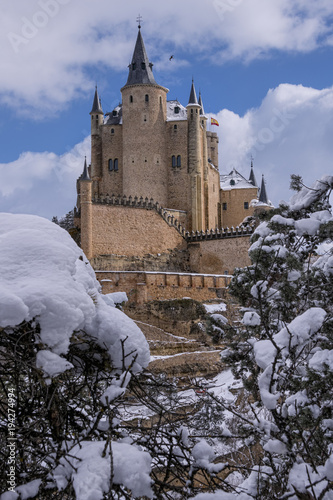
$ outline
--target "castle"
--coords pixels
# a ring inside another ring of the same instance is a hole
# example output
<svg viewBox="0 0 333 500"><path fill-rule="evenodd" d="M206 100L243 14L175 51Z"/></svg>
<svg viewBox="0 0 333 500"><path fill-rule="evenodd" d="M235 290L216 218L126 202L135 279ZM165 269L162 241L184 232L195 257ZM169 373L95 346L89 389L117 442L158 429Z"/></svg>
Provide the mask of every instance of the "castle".
<svg viewBox="0 0 333 500"><path fill-rule="evenodd" d="M176 100L167 101L168 89L156 82L152 71L153 65L148 58L139 25L138 34L126 84L121 89L122 101L114 110L104 115L96 86L91 113L91 166L85 163L83 172L77 183L78 200L75 212L75 222L81 231L81 246L95 269L119 271L191 272L220 274L232 272L234 268L248 263L247 251L252 228L242 222L257 210L269 208L264 181L259 191L255 179L252 162L250 176L248 180L235 170L220 178L218 160L218 135L208 130L201 94L198 100L193 80L186 108Z"/></svg>

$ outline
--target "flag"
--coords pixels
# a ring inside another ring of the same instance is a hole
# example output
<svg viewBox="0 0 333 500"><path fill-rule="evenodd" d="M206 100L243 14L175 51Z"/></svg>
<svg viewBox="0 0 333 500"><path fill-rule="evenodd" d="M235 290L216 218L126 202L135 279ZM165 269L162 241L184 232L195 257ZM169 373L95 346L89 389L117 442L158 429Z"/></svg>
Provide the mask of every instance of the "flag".
<svg viewBox="0 0 333 500"><path fill-rule="evenodd" d="M216 119L212 118L211 119L211 125L215 125L219 126L219 123Z"/></svg>

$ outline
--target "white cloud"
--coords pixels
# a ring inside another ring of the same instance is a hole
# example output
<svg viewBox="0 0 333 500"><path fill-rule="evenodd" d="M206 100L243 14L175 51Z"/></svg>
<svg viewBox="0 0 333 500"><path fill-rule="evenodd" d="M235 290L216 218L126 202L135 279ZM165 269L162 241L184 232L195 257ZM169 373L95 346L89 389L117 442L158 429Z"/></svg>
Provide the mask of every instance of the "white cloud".
<svg viewBox="0 0 333 500"><path fill-rule="evenodd" d="M250 170L250 158L252 153L255 159L254 163L257 182L261 182L261 174L265 174L269 198L276 204L283 199L288 200L291 193L289 189L290 175L294 173L302 175L305 182L311 185L316 178L332 173L333 142L333 87L321 90L304 87L300 85L281 84L276 88L270 90L258 108L251 109L242 117L230 111L225 109L214 115L220 123L219 129L211 127L213 131L217 131L220 138L220 172L227 173L234 167L248 178Z"/></svg>
<svg viewBox="0 0 333 500"><path fill-rule="evenodd" d="M6 164L0 164L0 176L1 180L0 191L0 211L16 213L31 213L50 218L54 215L62 216L74 207L76 200L76 180L83 171L83 157L87 155L87 161L90 161L90 135L71 150L59 156L51 152L36 153L28 152L21 154L17 160Z"/></svg>
<svg viewBox="0 0 333 500"><path fill-rule="evenodd" d="M62 108L72 99L91 90L94 80L91 66L124 71L124 61L129 61L132 54L135 29L135 16L139 5L133 0L118 3L114 0L38 0L34 1L17 0L13 2L1 2L0 27L4 42L2 49L2 70L0 76L0 97L3 102L15 107L22 112L54 112ZM157 4L151 0L142 0L139 7L144 19L144 34L149 54L158 66L170 53L171 48L182 53L181 65L185 65L184 54L210 58L213 52L215 64L234 57L248 60L268 54L271 49L305 52L327 44L332 44L332 28L330 24L333 13L333 5L331 0L228 0L171 0Z"/></svg>
<svg viewBox="0 0 333 500"><path fill-rule="evenodd" d="M333 88L319 90L298 85L282 84L269 91L259 107L249 110L243 117L225 108L215 115L221 127L211 127L213 131L218 131L220 139L220 173L227 173L234 167L248 178L250 168L250 158L253 154L256 177L259 183L263 172L267 183L267 189L270 199L276 204L282 199L288 200L290 196L289 185L290 175L294 173L302 175L306 183L311 184L315 179L332 172L333 142ZM6 164L0 164L0 177L2 181L0 187L0 210L18 213L34 213L50 218L54 215L62 215L72 209L76 201L76 179L82 173L84 155L90 158L90 138L88 137L70 151L60 156L51 152L37 153L25 152L16 161Z"/></svg>

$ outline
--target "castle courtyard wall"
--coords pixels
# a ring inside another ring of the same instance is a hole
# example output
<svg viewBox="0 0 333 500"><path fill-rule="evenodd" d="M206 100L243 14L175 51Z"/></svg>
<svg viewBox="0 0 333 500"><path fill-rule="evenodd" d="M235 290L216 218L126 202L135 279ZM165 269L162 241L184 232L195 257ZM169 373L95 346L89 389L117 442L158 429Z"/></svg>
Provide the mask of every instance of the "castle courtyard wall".
<svg viewBox="0 0 333 500"><path fill-rule="evenodd" d="M250 236L241 236L237 237L233 237L220 240L207 240L187 243L190 256L190 267L193 272L201 273L224 274L232 274L235 268L247 266L251 264L248 254L248 250L250 246Z"/></svg>
<svg viewBox="0 0 333 500"><path fill-rule="evenodd" d="M99 204L92 204L92 215L93 223L92 227L93 257L113 254L127 256L133 256L141 258L148 254L156 255L170 252L173 250L186 250L187 246L186 241L174 227L170 226L156 211L147 209L122 206L114 206Z"/></svg>

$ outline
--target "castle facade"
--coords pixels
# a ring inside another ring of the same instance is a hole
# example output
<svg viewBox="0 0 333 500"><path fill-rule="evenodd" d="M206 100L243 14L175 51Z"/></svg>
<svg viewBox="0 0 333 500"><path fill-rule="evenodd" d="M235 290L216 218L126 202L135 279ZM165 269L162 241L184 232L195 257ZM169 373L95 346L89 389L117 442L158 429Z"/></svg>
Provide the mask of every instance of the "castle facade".
<svg viewBox="0 0 333 500"><path fill-rule="evenodd" d="M162 271L186 271L223 273L247 262L247 249L250 229L242 223L246 217L253 215L255 208L258 204L258 192L252 166L250 178L246 179L235 170L220 178L218 155L218 135L207 130L207 119L200 94L198 100L193 80L190 90L189 101L186 107L176 100L167 101L168 89L156 83L139 27L137 38L126 84L121 88L122 102L112 111L104 114L96 87L91 113L91 166L85 164L83 173L77 183L78 200L74 219L81 232L81 246L96 269L134 270L142 267L144 258L148 267ZM231 245L225 241L231 238L239 240L234 246L243 249L244 257L238 256L238 263ZM217 242L213 250L209 250L208 240ZM263 206L267 205L266 192L259 203Z"/></svg>

